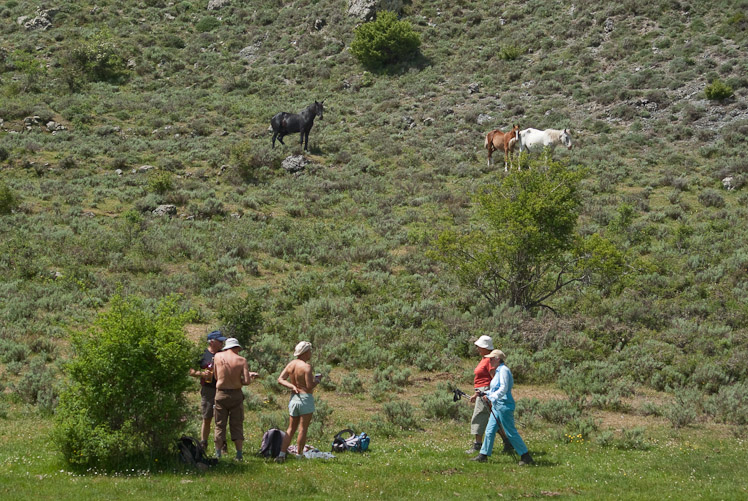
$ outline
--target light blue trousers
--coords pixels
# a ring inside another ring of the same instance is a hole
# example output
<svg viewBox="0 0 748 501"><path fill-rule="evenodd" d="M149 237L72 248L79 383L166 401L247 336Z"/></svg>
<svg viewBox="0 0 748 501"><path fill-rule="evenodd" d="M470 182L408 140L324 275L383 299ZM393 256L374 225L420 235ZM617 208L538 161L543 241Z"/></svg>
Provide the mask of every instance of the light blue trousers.
<svg viewBox="0 0 748 501"><path fill-rule="evenodd" d="M514 449L520 456L528 452L526 445L517 431L514 424L514 409L510 409L494 406L485 433L483 442L480 453L487 456L491 456L494 444L495 437L498 430L497 416L500 421L508 440Z"/></svg>

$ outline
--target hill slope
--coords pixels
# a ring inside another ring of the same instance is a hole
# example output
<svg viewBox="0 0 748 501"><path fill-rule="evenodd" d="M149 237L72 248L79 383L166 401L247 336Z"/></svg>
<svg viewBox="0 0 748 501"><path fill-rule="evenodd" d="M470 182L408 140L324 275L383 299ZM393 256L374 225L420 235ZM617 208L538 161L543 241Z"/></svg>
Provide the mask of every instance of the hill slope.
<svg viewBox="0 0 748 501"><path fill-rule="evenodd" d="M205 1L161 2L69 1L44 15L34 3L14 0L1 7L0 90L0 182L13 213L0 216L1 353L5 372L28 378L26 360L52 371L64 350L67 329L86 328L116 290L157 298L174 292L183 294L184 307L198 310L198 334L217 324L236 297L255 296L262 302L264 325L258 350L276 354L264 362L270 372L298 337L308 337L322 349L324 360L372 366L407 363L426 369L447 366L470 351L470 340L487 332L511 353L519 380L553 381L563 369L606 361L616 377L626 374L659 389L687 384L711 393L746 378L748 312L744 302L748 261L744 224L748 197L740 190L722 191L721 179L731 174L740 189L747 173L748 118L745 1L693 5L675 1L633 2L505 2L500 9L478 2L412 1L402 13L423 38L419 56L380 73L366 72L348 52L357 21L347 15L343 0L230 2L210 12ZM575 149L556 158L588 169L581 232L614 234L635 265L630 286L620 295L604 296L580 289L557 297L562 319L501 308L491 312L474 293L462 289L424 253L440 230L468 224L473 193L502 174L484 164L483 133L518 122L524 127L573 129ZM279 166L286 156L300 152L293 135L284 147L270 148L269 118L278 111L297 112L317 98L327 109L310 134L312 164L300 175L289 175ZM723 101L706 100L704 88L717 78L733 89L734 97ZM153 217L152 210L163 203L176 205L176 217ZM14 388L30 401L45 399L43 390ZM34 18L48 19L48 29L26 29L22 23Z"/></svg>

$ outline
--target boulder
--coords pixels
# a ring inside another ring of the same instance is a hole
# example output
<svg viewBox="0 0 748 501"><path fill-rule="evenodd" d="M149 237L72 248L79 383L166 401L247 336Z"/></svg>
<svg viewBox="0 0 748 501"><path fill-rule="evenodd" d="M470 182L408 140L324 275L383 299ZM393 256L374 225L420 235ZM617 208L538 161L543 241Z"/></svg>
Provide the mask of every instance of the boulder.
<svg viewBox="0 0 748 501"><path fill-rule="evenodd" d="M348 14L364 21L370 21L374 19L378 11L385 10L392 11L396 13L402 12L403 4L403 0L348 0Z"/></svg>
<svg viewBox="0 0 748 501"><path fill-rule="evenodd" d="M177 214L177 209L175 205L169 204L158 205L158 207L152 211L152 214L156 216L166 216L164 215L172 216Z"/></svg>
<svg viewBox="0 0 748 501"><path fill-rule="evenodd" d="M293 155L295 156L290 156L283 160L282 165L283 169L290 173L296 173L304 170L309 163L309 161L302 155Z"/></svg>
<svg viewBox="0 0 748 501"><path fill-rule="evenodd" d="M729 191L731 191L735 188L734 183L734 179L731 175L727 177L723 178L722 181L723 188Z"/></svg>
<svg viewBox="0 0 748 501"><path fill-rule="evenodd" d="M207 9L211 11L218 10L222 8L230 3L230 0L210 0L208 4Z"/></svg>

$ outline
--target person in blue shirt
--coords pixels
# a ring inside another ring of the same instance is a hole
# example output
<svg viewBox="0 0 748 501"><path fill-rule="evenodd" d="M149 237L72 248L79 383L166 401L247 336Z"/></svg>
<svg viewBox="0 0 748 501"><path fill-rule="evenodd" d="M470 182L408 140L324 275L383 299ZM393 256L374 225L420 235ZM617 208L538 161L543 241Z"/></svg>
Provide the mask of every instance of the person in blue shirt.
<svg viewBox="0 0 748 501"><path fill-rule="evenodd" d="M482 397L487 404L491 406L491 413L480 452L476 457L472 458L472 461L485 462L492 453L494 442L498 427L497 419L499 420L507 438L516 452L520 455L520 466L528 465L534 463L523 440L515 428L514 417L515 402L512 396L511 390L513 386L513 377L508 367L504 363L507 357L501 350L495 349L485 356L490 359L491 368L495 370L495 374L491 382L489 391Z"/></svg>

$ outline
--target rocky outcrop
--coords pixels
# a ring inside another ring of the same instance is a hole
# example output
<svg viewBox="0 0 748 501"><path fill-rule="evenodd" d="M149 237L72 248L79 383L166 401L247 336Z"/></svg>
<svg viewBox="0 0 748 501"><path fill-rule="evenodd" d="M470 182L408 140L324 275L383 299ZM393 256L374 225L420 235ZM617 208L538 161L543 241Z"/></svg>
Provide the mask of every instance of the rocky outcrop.
<svg viewBox="0 0 748 501"><path fill-rule="evenodd" d="M374 19L378 11L385 10L392 11L398 13L403 9L403 0L348 0L348 14L364 21L370 21Z"/></svg>

